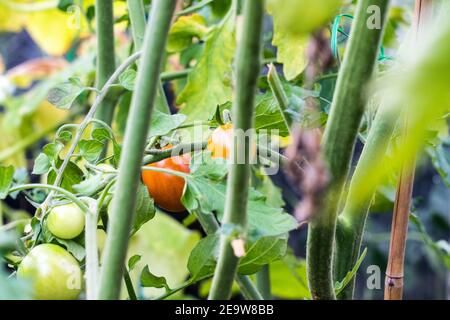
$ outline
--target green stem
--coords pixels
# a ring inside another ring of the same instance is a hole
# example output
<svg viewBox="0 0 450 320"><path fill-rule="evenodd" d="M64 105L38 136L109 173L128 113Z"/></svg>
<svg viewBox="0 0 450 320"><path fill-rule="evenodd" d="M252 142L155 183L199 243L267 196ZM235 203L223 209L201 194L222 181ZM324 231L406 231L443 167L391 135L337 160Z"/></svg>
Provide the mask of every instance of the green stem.
<svg viewBox="0 0 450 320"><path fill-rule="evenodd" d="M249 277L244 275L236 274L235 279L239 286L244 297L249 300L264 300L261 294L251 281ZM204 230L206 234L211 235L209 234L214 234L218 232L220 227L219 224L213 214L206 214L198 210L193 213L196 215L197 219Z"/></svg>
<svg viewBox="0 0 450 320"><path fill-rule="evenodd" d="M186 15L199 10L214 1L215 0L204 0L200 2L199 3L189 7L176 13L177 16Z"/></svg>
<svg viewBox="0 0 450 320"><path fill-rule="evenodd" d="M86 213L89 212L89 208L80 200L73 194L70 192L62 188L57 186L44 184L41 184L37 183L39 184L29 184L19 185L14 187L9 190L9 193L13 193L19 191L33 189L45 189L60 193L65 196L70 200L74 202L82 211Z"/></svg>
<svg viewBox="0 0 450 320"><path fill-rule="evenodd" d="M128 9L131 25L135 50L138 51L142 49L145 32L146 21L145 20L145 10L143 0L127 0ZM170 109L161 83L159 83L157 90L158 90L157 95L155 102L155 109L164 113L170 114Z"/></svg>
<svg viewBox="0 0 450 320"><path fill-rule="evenodd" d="M256 279L257 287L259 291L262 295L265 300L269 300L272 299L271 290L270 276L270 272L269 265L265 265L256 275Z"/></svg>
<svg viewBox="0 0 450 320"><path fill-rule="evenodd" d="M90 210L86 212L85 235L86 267L85 265L86 285L86 296L87 300L94 300L96 297L98 282L99 265L97 237L98 211L96 207L97 205L96 201L91 198L86 198L85 202L88 203L90 208L94 207L96 210Z"/></svg>
<svg viewBox="0 0 450 320"><path fill-rule="evenodd" d="M160 78L162 82L166 82L179 79L186 78L192 69L187 68L189 69L184 69L180 71L176 71L164 72L162 73Z"/></svg>
<svg viewBox="0 0 450 320"><path fill-rule="evenodd" d="M309 284L313 299L335 299L334 284L332 270L333 252L335 244L335 239L337 212L345 181L347 177L360 124L366 102L366 89L374 70L386 20L386 16L389 5L389 0L359 0L347 50L338 78L334 97L322 144L323 157L329 171L330 181L320 206L309 224L307 247L307 268ZM369 29L367 24L372 14L368 8L372 6L380 8L382 28Z"/></svg>
<svg viewBox="0 0 450 320"><path fill-rule="evenodd" d="M127 290L130 300L138 300L133 285L129 272L126 269L124 273L124 280Z"/></svg>
<svg viewBox="0 0 450 320"><path fill-rule="evenodd" d="M147 133L156 96L163 55L171 20L175 6L175 0L153 0L152 4L149 22L146 29L144 41L143 56L137 76L136 88L133 94L123 145L122 152L127 157L121 157L116 185L116 191L113 196L107 237L101 272L99 299L118 299L120 292L121 282L131 226L136 203L136 190L138 186L141 169L141 163L147 137Z"/></svg>
<svg viewBox="0 0 450 320"><path fill-rule="evenodd" d="M242 131L246 133L253 127L254 99L257 81L261 65L261 44L264 9L264 0L249 0L244 2L243 19L243 28L236 61L237 69L236 99L233 106L233 114L235 118L234 126L234 132ZM245 232L247 221L247 203L250 171L249 154L249 145L245 139L234 139L229 176L228 181L223 224L230 224L236 226L241 232ZM222 235L221 239L219 257L212 283L209 299L230 299L232 284L237 270L239 258L235 256L231 243L231 238L226 235ZM245 163L239 163L240 152L244 152Z"/></svg>
<svg viewBox="0 0 450 320"><path fill-rule="evenodd" d="M277 101L277 105L282 116L285 124L290 133L290 123L287 118L285 112L289 107L289 100L285 92L282 84L275 67L274 64L270 64L267 76L268 82L272 92L275 97Z"/></svg>
<svg viewBox="0 0 450 320"><path fill-rule="evenodd" d="M96 0L95 4L97 36L97 62L96 87L100 90L107 82L115 70L115 57L114 34L113 0ZM99 107L96 114L96 118L101 120L111 126L114 112L114 99L109 95L104 100Z"/></svg>
<svg viewBox="0 0 450 320"><path fill-rule="evenodd" d="M374 165L381 162L385 154L399 116L399 110L389 106L381 105L376 115L368 136L367 140L356 167L349 188L344 208L338 219L336 235L336 241L335 264L334 268L335 280L341 281L345 276L354 266L359 256L365 223L379 181L367 181L367 173L373 170ZM354 279L340 294L338 298L349 299L353 298L354 283ZM361 185L370 183L370 190L361 197Z"/></svg>

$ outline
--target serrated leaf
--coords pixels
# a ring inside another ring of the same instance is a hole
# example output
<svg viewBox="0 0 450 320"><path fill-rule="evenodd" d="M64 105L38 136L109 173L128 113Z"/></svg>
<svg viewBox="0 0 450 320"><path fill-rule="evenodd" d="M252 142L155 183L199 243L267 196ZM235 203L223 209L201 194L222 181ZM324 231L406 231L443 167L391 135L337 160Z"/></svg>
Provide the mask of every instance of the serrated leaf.
<svg viewBox="0 0 450 320"><path fill-rule="evenodd" d="M255 242L246 247L246 253L244 257L240 260L238 271L239 273L248 275L253 274L259 271L262 267L282 258L286 254L287 246L287 237L264 237L259 239Z"/></svg>
<svg viewBox="0 0 450 320"><path fill-rule="evenodd" d="M103 150L104 144L96 140L81 140L78 145L79 147L81 156L87 160L89 162L94 163L99 160L100 157Z"/></svg>
<svg viewBox="0 0 450 320"><path fill-rule="evenodd" d="M342 281L340 281L336 282L335 287L335 295L339 295L342 291L350 282L356 274L359 268L367 253L367 248L365 248L352 269L346 275Z"/></svg>
<svg viewBox="0 0 450 320"><path fill-rule="evenodd" d="M58 158L60 152L63 148L64 147L61 143L57 142L53 142L44 146L42 150L45 155L50 159L48 160L54 160Z"/></svg>
<svg viewBox="0 0 450 320"><path fill-rule="evenodd" d="M92 132L91 137L95 140L100 141L98 142L104 143L108 140L112 139L110 132L105 128L95 128Z"/></svg>
<svg viewBox="0 0 450 320"><path fill-rule="evenodd" d="M51 162L49 158L46 154L42 153L40 153L36 159L35 158L32 174L39 175L48 173L51 168Z"/></svg>
<svg viewBox="0 0 450 320"><path fill-rule="evenodd" d="M282 260L278 260L270 264L269 268L270 270L270 275L271 289L273 296L286 299L311 299L308 285L306 267L306 261L304 260L297 259L292 252L289 252Z"/></svg>
<svg viewBox="0 0 450 320"><path fill-rule="evenodd" d="M216 260L218 247L220 238L218 234L210 235L206 237L199 241L190 254L187 266L191 276L191 280L196 281L213 274L216 264Z"/></svg>
<svg viewBox="0 0 450 320"><path fill-rule="evenodd" d="M201 15L197 14L191 14L193 15L182 16L178 18L172 26L170 30L169 35L167 46L167 51L171 53L174 52L179 52L185 49L191 44L194 37L198 38L200 41L207 34L208 30L205 19Z"/></svg>
<svg viewBox="0 0 450 320"><path fill-rule="evenodd" d="M79 184L83 179L83 172L74 162L69 162L63 174L62 180L60 186L70 192L74 192L73 186ZM53 184L56 178L56 174L54 170L53 170L48 173L47 180L47 184ZM58 169L61 164L62 160L58 159L57 163Z"/></svg>
<svg viewBox="0 0 450 320"><path fill-rule="evenodd" d="M153 199L150 196L146 187L142 184L140 184L137 191L136 206L136 213L131 233L132 234L136 233L140 228L144 224L155 216L156 209L155 208Z"/></svg>
<svg viewBox="0 0 450 320"><path fill-rule="evenodd" d="M0 165L0 199L5 199L9 192L10 187L13 181L14 173L14 168L13 166L9 166L5 167Z"/></svg>
<svg viewBox="0 0 450 320"><path fill-rule="evenodd" d="M202 55L194 69L189 74L187 84L176 100L179 105L185 103L180 112L186 114L189 120L204 120L209 119L215 110L216 106L231 100L232 94L231 86L232 66L232 62L236 46L235 41L235 14L232 8L223 21L210 32L206 40L204 49Z"/></svg>
<svg viewBox="0 0 450 320"><path fill-rule="evenodd" d="M57 138L64 142L67 142L71 140L72 138L72 133L70 131L66 131L64 130L60 132L58 137Z"/></svg>
<svg viewBox="0 0 450 320"><path fill-rule="evenodd" d="M49 102L59 108L64 109L70 109L74 102L78 97L78 96L85 91L85 87L81 87L74 83L69 81L61 84L50 90L47 98Z"/></svg>
<svg viewBox="0 0 450 320"><path fill-rule="evenodd" d="M173 130L179 127L187 118L187 116L183 114L177 114L171 115L155 110L154 110L152 115L150 129L150 137L161 136L167 135L169 133Z"/></svg>
<svg viewBox="0 0 450 320"><path fill-rule="evenodd" d="M138 262L141 260L142 256L140 255L133 255L133 256L129 258L128 263L128 267L129 271L132 271Z"/></svg>
<svg viewBox="0 0 450 320"><path fill-rule="evenodd" d="M121 86L130 91L133 91L136 79L137 74L135 70L131 69L128 69L119 76L119 82Z"/></svg>
<svg viewBox="0 0 450 320"><path fill-rule="evenodd" d="M277 61L283 64L283 71L287 80L293 80L304 71L307 65L306 51L309 38L302 35L287 33L281 30L279 26L275 23L274 28L274 35L272 44L278 48Z"/></svg>
<svg viewBox="0 0 450 320"><path fill-rule="evenodd" d="M144 287L164 288L168 291L170 291L170 289L165 278L163 277L159 277L151 273L147 265L142 271L140 281L141 279L141 286Z"/></svg>

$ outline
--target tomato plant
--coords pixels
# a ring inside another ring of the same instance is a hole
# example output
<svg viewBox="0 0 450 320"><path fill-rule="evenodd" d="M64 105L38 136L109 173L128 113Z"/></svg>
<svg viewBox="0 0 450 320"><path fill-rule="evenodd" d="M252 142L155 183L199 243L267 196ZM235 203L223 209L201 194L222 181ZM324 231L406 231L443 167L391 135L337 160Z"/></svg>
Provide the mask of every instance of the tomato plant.
<svg viewBox="0 0 450 320"><path fill-rule="evenodd" d="M366 0L240 0L14 1L0 1L0 32L0 53L0 298L161 300L171 298L219 299L242 298L252 300L386 298L443 298L440 288L422 285L423 273L433 270L428 283L443 283L449 262L447 213L450 176L448 125L449 105L450 7L443 1L417 0L415 8L410 1ZM387 287L370 290L358 282L368 282L369 265L385 270ZM392 213L392 227L386 218L377 213ZM407 244L408 231L412 233L413 245ZM8 51L30 54L26 59Z"/></svg>

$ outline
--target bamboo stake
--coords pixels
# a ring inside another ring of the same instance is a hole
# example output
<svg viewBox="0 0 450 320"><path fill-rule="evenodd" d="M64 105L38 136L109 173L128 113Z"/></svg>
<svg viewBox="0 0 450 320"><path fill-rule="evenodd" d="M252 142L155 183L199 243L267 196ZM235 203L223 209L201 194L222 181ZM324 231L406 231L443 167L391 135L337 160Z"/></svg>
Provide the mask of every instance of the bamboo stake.
<svg viewBox="0 0 450 320"><path fill-rule="evenodd" d="M404 162L400 175L394 207L390 245L388 264L386 272L384 300L402 300L403 295L404 273L404 262L408 225L414 178L415 165L416 161L415 157ZM432 4L430 0L416 0L415 4L414 21L414 25L416 41L420 38L420 34L422 30L422 25L426 15L430 13ZM404 115L404 125L403 140L406 140L409 130L408 120L406 115Z"/></svg>

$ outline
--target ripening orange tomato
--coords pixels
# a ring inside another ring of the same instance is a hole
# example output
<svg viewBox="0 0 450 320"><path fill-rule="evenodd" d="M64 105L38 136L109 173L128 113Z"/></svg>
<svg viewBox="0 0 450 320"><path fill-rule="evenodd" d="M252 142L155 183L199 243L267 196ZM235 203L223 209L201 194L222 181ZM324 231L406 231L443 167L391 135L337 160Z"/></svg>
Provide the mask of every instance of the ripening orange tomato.
<svg viewBox="0 0 450 320"><path fill-rule="evenodd" d="M165 173L146 170L142 170L142 179L145 185L147 186L149 193L159 207L171 212L182 212L186 209L181 202L181 198L183 194L185 184L185 180L181 177ZM149 164L147 166L166 169L188 173L190 172L189 166L190 158L190 154L185 154L180 156L171 157L155 163Z"/></svg>
<svg viewBox="0 0 450 320"><path fill-rule="evenodd" d="M208 141L207 148L211 153L211 158L221 158L226 159L230 156L233 140L233 127L231 123L227 123L220 126L213 131Z"/></svg>

